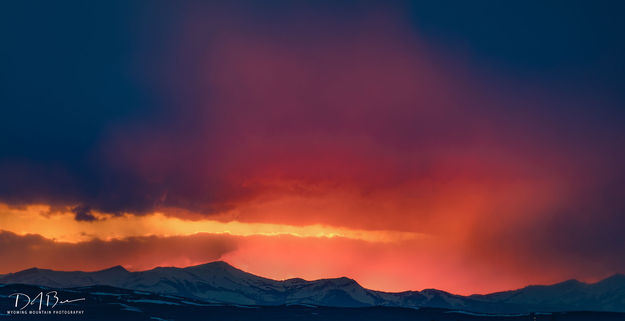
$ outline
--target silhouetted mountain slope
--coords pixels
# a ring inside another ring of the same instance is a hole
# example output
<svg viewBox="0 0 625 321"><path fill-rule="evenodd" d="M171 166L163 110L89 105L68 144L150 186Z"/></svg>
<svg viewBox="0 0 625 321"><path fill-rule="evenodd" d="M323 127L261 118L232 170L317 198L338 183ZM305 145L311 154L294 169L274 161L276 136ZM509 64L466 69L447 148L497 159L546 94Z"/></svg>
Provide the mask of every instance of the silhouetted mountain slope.
<svg viewBox="0 0 625 321"><path fill-rule="evenodd" d="M189 298L206 302L251 305L273 305L306 304L318 306L353 307L382 306L411 307L428 307L492 313L525 313L535 311L577 311L581 310L625 312L625 276L617 275L591 285L573 280L548 286L531 286L521 289L484 295L461 296L433 289L395 293L389 293L365 289L352 279L346 278L325 279L310 281L295 279L280 281L264 278L245 272L219 261L185 268L161 267L146 271L130 272L119 266L96 272L64 272L35 268L0 276L0 283L11 284L28 284L59 288L81 287L100 285Z"/></svg>
<svg viewBox="0 0 625 321"><path fill-rule="evenodd" d="M106 286L91 286L58 290L34 285L13 284L0 286L0 319L19 320L43 319L48 320L120 320L236 320L240 321L281 320L324 321L345 320L376 321L380 320L391 321L409 320L414 321L549 321L625 321L625 313L593 312L562 312L538 314L516 314L512 315L468 313L462 311L436 308L368 307L353 308L345 307L328 307L309 305L291 305L257 306L221 304L209 303L178 296L162 295L141 291L123 289ZM23 297L15 308L15 298L10 296L15 293L24 293L33 297L38 293L48 293L55 290L55 295L64 300L78 298L82 300L55 306L44 304L40 310L37 304L27 306L23 311L42 311L50 313L45 315L16 314L27 302ZM73 315L60 313L67 310L81 312Z"/></svg>
<svg viewBox="0 0 625 321"><path fill-rule="evenodd" d="M552 311L575 310L616 311L625 311L625 275L618 274L598 282L590 284L572 280L567 281L548 286L542 285L529 286L521 289L496 293L485 295L474 295L469 297L481 301L494 302L504 304L529 306Z"/></svg>

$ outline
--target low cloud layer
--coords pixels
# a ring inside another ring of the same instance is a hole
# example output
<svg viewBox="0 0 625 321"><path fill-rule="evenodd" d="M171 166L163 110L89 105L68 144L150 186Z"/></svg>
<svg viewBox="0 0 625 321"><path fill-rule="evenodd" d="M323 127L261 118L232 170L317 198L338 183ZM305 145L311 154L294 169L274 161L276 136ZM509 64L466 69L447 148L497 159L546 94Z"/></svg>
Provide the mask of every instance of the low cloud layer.
<svg viewBox="0 0 625 321"><path fill-rule="evenodd" d="M132 237L107 241L96 239L91 241L76 243L56 242L37 235L30 234L22 236L6 231L0 231L0 251L3 255L0 273L14 272L32 267L47 268L61 270L83 270L90 271L102 269L117 265L122 265L129 269L145 269L157 266L184 265L198 264L220 259L226 253L233 251L237 248L236 243L230 237L205 234L198 234L191 236L178 236L164 237L160 236L138 237Z"/></svg>

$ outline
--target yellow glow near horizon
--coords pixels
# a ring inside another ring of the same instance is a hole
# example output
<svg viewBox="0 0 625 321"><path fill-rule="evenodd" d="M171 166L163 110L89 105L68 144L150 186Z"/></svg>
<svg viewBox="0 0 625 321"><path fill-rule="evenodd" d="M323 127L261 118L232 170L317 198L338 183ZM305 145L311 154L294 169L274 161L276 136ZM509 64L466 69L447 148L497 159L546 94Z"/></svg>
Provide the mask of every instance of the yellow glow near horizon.
<svg viewBox="0 0 625 321"><path fill-rule="evenodd" d="M10 231L19 235L32 234L37 234L56 241L74 243L90 240L96 238L104 240L117 239L136 236L166 236L189 235L200 233L225 234L240 236L262 235L266 236L287 235L298 237L323 237L328 238L337 237L374 242L393 242L413 239L424 235L416 233L377 230L361 230L327 226L318 224L301 226L267 223L249 223L236 221L224 222L212 220L184 220L157 212L149 215L126 215L110 217L95 213L100 220L89 222L74 220L74 213L68 212L50 214L50 207L46 205L32 205L17 209L0 204L0 230Z"/></svg>

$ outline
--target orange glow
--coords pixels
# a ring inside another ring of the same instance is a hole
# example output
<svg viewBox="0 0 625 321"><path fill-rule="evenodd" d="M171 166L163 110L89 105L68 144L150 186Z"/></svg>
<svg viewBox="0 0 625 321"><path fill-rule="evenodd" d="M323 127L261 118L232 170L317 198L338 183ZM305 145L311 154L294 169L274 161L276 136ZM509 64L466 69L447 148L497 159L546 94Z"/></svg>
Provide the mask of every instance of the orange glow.
<svg viewBox="0 0 625 321"><path fill-rule="evenodd" d="M24 242L24 247L6 255L23 257L4 265L1 274L35 266L47 268L95 270L118 264L137 270L153 268L160 265L185 266L221 259L251 273L277 279L296 277L311 279L344 276L354 278L364 287L388 291L418 290L425 288L436 288L462 294L482 293L520 287L532 283L549 283L572 277L583 277L578 270L546 260L540 266L523 264L529 255L522 251L510 252L500 243L489 243L494 239L499 239L513 226L521 226L540 218L523 216L524 211L536 212L548 207L554 198L548 188L529 190L519 183L503 185L496 191L475 184L470 188L462 182L451 183L432 194L428 202L402 202L388 194L372 193L368 199L343 190L321 195L269 197L254 203L242 203L232 210L213 216L190 215L167 211L142 216L132 215L112 216L94 212L95 221L76 221L72 212L52 212L49 205L32 205L17 209L0 204L0 230L11 232L24 239L38 235L50 241ZM372 229L380 218L391 225L377 225L394 229ZM310 220L320 222L332 222L337 225L308 224ZM117 249L102 256L102 246ZM505 217L496 216L501 209L507 210ZM533 199L530 208L525 199ZM401 218L405 218L404 225L400 226Z"/></svg>
<svg viewBox="0 0 625 321"><path fill-rule="evenodd" d="M24 241L25 249L13 253L24 257L15 264L5 264L0 274L34 266L51 268L95 270L118 264L137 270L153 268L160 265L185 266L221 259L251 273L277 279L296 277L311 279L344 276L353 278L366 287L379 290L398 291L436 288L462 294L482 293L520 287L533 283L549 283L572 277L597 274L592 266L573 269L561 262L542 257L540 266L523 264L535 253L528 252L512 237L512 243L492 242L506 238L506 233L541 220L541 216L528 216L523 213L541 213L560 201L553 191L560 190L548 182L535 179L475 178L481 173L458 175L446 174L441 170L438 182L426 180L405 183L392 189L373 190L365 194L346 184L334 187L318 184L305 193L287 193L284 188L271 189L252 201L242 201L225 211L208 216L178 209L165 208L148 215L129 214L117 216L94 212L95 221L77 221L71 211L52 211L48 205L32 205L17 209L0 204L0 229L26 239L30 233L51 240L40 247ZM117 250L104 256L96 254L109 245ZM287 183L273 181L274 186ZM510 248L519 248L511 253Z"/></svg>
<svg viewBox="0 0 625 321"><path fill-rule="evenodd" d="M409 232L363 230L326 226L318 224L301 226L265 223L221 222L209 219L190 221L157 213L142 216L128 215L110 217L99 213L93 213L99 220L88 222L75 220L71 212L48 214L51 207L43 205L34 205L21 209L12 209L4 205L0 205L0 213L9 215L0 215L0 229L21 235L28 234L37 234L56 241L74 243L87 241L95 238L103 240L117 239L136 236L169 236L190 235L200 233L225 234L240 236L262 235L267 236L288 235L296 237L317 237L330 238L337 237L374 242L393 242L426 237L422 234Z"/></svg>

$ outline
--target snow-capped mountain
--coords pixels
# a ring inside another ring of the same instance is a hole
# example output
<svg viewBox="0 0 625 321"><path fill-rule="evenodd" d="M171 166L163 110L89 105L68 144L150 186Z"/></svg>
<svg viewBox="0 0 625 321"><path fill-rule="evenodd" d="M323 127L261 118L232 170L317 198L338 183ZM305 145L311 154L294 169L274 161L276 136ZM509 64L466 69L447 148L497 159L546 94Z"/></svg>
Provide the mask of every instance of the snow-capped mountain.
<svg viewBox="0 0 625 321"><path fill-rule="evenodd" d="M223 320L256 321L290 320L307 321L349 320L370 321L378 320L393 321L435 320L442 321L510 321L529 320L546 321L550 320L567 321L592 320L611 321L625 321L625 313L603 312L563 312L534 314L530 313L509 315L503 314L488 314L436 308L411 308L376 306L357 308L326 307L310 305L251 306L208 303L204 301L169 295L162 295L141 291L123 289L107 286L92 286L67 289L48 288L34 285L10 284L0 286L0 319L20 320L38 318L32 315L25 316L14 313L20 307L24 307L25 313L40 312L47 313L43 318L48 321L74 319L95 321L124 320ZM48 293L52 291L56 297L72 301L56 306L45 299L40 311L38 304L25 306L28 302L26 296L21 296L16 309L14 293L27 294ZM79 311L80 315L67 315L58 311Z"/></svg>
<svg viewBox="0 0 625 321"><path fill-rule="evenodd" d="M185 268L165 267L158 267L151 270L136 272L130 272L119 266L96 272L65 272L34 268L0 277L0 283L20 283L62 288L98 285L106 285L121 288L145 291L156 293L182 296L212 302L258 305L276 305L296 303L335 306L362 306L375 305L384 300L372 295L373 291L365 289L349 278L326 279L311 281L296 279L277 281L257 276L237 269L224 262L219 261Z"/></svg>
<svg viewBox="0 0 625 321"><path fill-rule="evenodd" d="M485 295L460 296L433 289L395 293L380 292L364 288L355 281L346 277L310 281L295 279L280 281L260 277L235 268L224 262L219 261L185 268L161 267L146 271L130 272L119 266L96 272L66 272L35 268L0 276L0 284L29 284L57 288L85 287L99 285L189 298L205 302L250 305L277 305L306 304L318 306L355 307L375 306L430 307L492 313L522 313L536 311L562 311L583 310L606 311L625 311L625 276L617 275L594 284L569 281L549 286L530 286L522 289Z"/></svg>
<svg viewBox="0 0 625 321"><path fill-rule="evenodd" d="M562 311L564 307L569 310L612 311L625 311L625 275L618 274L595 283L585 283L575 280L570 280L549 286L541 285L529 286L521 289L496 293L485 295L475 295L469 297L481 301L521 306L531 306L540 307L544 310L557 311Z"/></svg>

